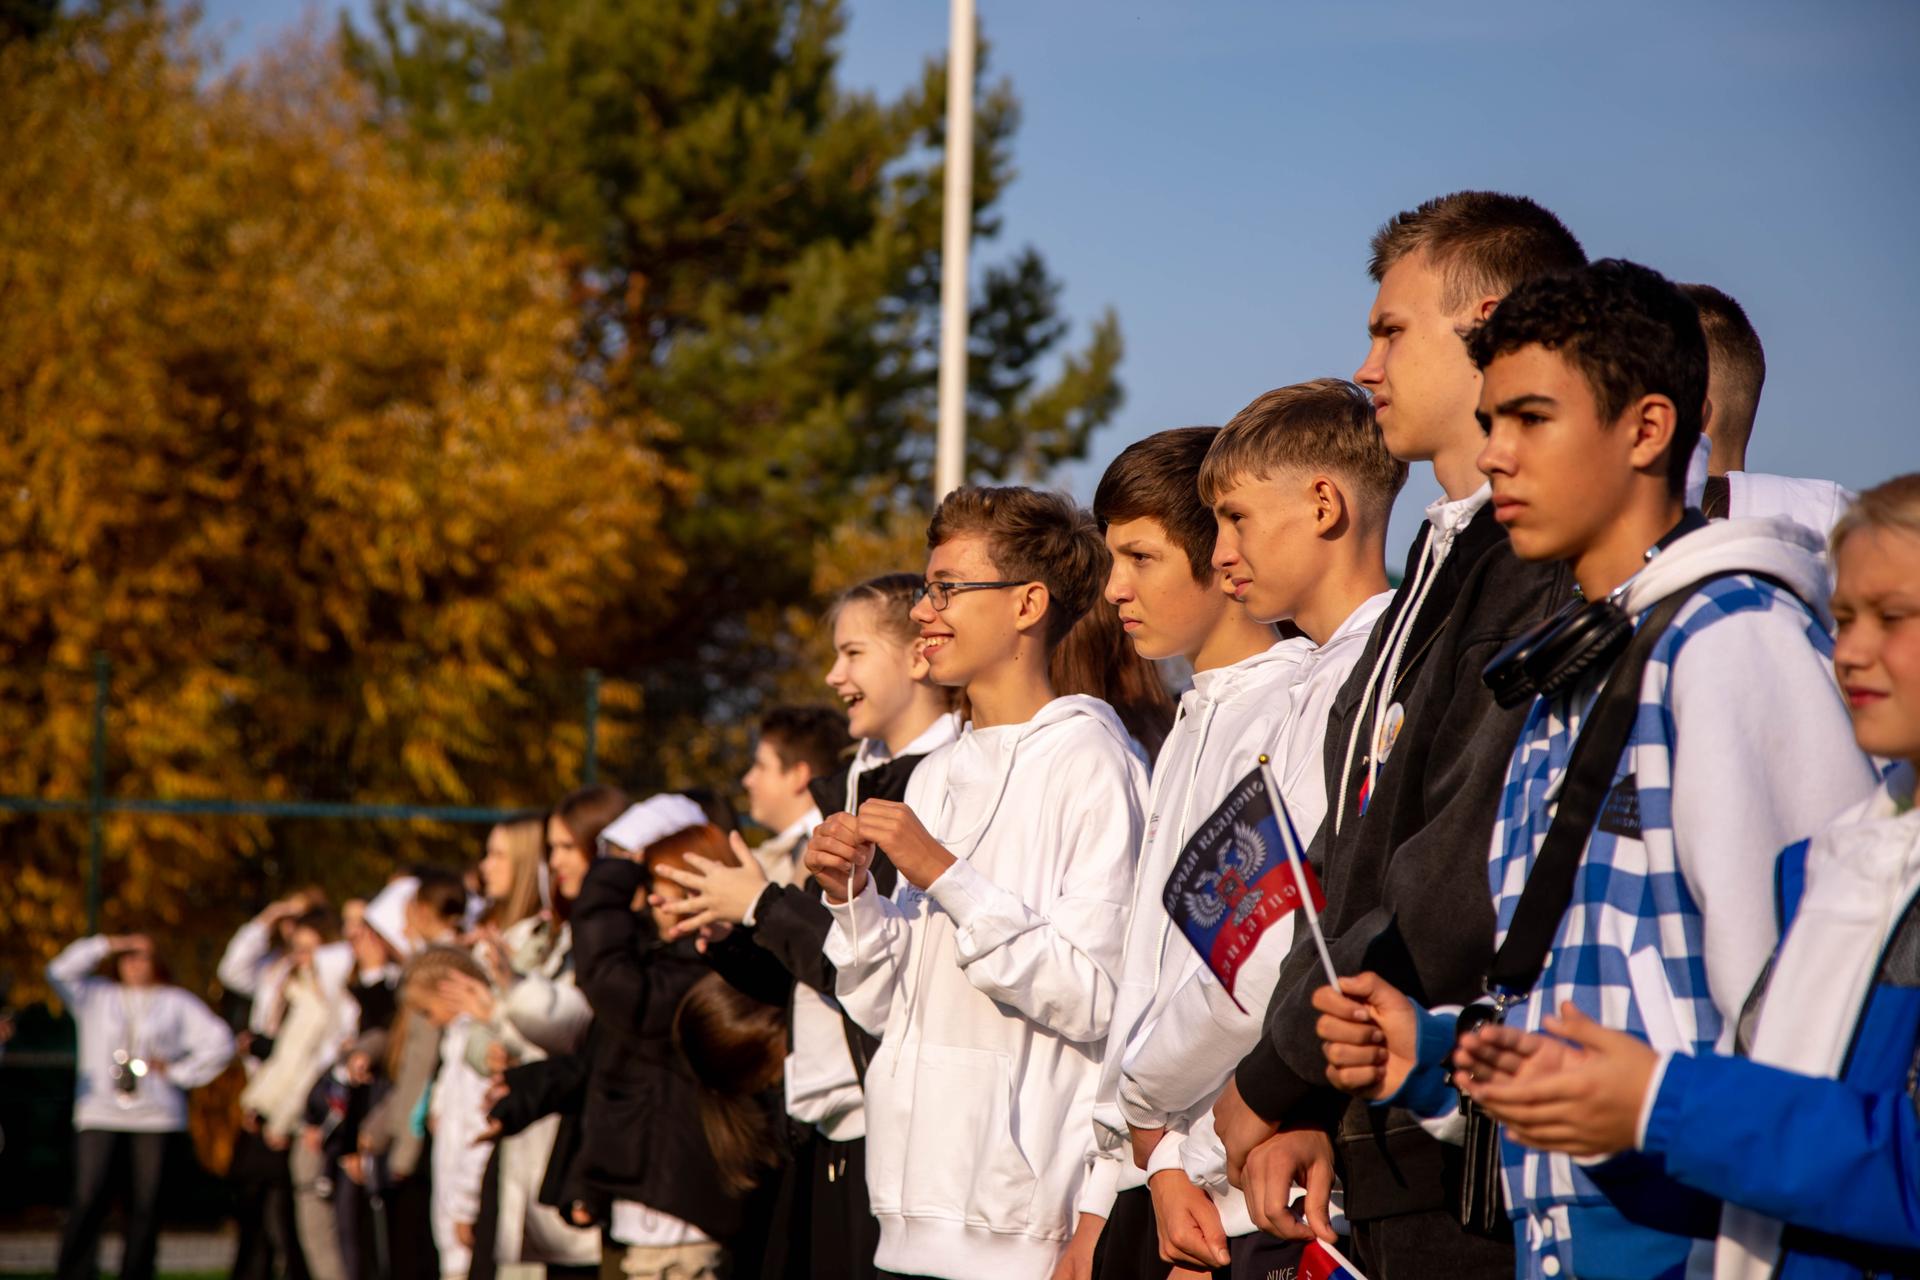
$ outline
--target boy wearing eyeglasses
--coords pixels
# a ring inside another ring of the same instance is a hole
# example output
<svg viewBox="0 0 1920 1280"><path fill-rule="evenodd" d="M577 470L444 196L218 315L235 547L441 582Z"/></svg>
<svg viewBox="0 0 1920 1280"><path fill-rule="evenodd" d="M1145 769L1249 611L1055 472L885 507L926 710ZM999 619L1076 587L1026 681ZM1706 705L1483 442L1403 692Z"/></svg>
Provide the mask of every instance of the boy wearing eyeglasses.
<svg viewBox="0 0 1920 1280"><path fill-rule="evenodd" d="M933 681L965 690L973 715L959 740L930 754L912 776L903 803L873 800L818 827L806 857L837 919L826 948L845 1010L883 1041L867 1072L868 1188L882 1232L876 1264L882 1274L1046 1280L1070 1249L1083 1274L1095 1233L1077 1233L1075 1214L1102 1048L1109 1028L1145 803L1146 767L1110 706L1087 696L1055 697L1047 676L1050 651L1100 596L1109 553L1091 515L1061 495L1010 487L961 489L944 499L930 526L927 580L914 611ZM891 898L879 897L867 872L876 846L884 847L901 879Z"/></svg>

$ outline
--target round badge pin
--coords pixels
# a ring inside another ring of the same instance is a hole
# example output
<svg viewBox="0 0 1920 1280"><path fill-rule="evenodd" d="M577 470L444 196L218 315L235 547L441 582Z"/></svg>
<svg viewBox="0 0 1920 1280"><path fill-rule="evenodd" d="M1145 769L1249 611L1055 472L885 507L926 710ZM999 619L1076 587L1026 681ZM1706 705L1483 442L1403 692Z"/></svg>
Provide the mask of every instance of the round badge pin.
<svg viewBox="0 0 1920 1280"><path fill-rule="evenodd" d="M1397 702L1390 705L1383 714L1376 733L1374 757L1376 764L1385 762L1391 754L1404 723L1405 713L1403 704Z"/></svg>

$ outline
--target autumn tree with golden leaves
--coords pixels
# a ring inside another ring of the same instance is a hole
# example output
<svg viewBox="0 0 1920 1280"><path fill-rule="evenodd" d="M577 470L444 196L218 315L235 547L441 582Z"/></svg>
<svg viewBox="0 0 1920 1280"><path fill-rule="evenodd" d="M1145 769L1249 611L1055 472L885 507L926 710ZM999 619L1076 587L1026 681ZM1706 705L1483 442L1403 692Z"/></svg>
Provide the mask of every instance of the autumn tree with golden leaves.
<svg viewBox="0 0 1920 1280"><path fill-rule="evenodd" d="M415 173L368 121L368 101L327 48L294 48L226 80L210 81L185 28L154 5L67 19L0 50L0 551L0 794L84 797L92 743L88 669L96 651L113 662L110 780L118 796L340 798L421 803L542 804L581 767L578 690L552 678L603 659L595 633L611 617L664 611L684 571L661 537L662 505L683 483L655 446L663 430L644 418L616 416L581 361L581 316L569 271L531 217L504 192L505 155L472 147L451 184ZM144 928L201 944L290 882L312 879L366 891L399 860L472 832L120 814L108 824L104 928ZM83 928L83 820L0 814L0 969L28 970Z"/></svg>

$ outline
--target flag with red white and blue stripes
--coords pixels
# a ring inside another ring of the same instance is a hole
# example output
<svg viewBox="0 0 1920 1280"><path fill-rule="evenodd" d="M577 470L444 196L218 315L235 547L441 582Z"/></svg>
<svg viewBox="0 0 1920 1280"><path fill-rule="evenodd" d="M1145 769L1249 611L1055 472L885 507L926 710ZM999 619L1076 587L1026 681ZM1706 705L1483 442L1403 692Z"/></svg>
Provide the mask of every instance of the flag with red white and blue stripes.
<svg viewBox="0 0 1920 1280"><path fill-rule="evenodd" d="M1166 883L1162 901L1171 918L1231 996L1236 978L1262 933L1301 906L1303 885L1317 911L1325 902L1288 815L1269 795L1262 766L1256 768L1238 783L1184 847Z"/></svg>

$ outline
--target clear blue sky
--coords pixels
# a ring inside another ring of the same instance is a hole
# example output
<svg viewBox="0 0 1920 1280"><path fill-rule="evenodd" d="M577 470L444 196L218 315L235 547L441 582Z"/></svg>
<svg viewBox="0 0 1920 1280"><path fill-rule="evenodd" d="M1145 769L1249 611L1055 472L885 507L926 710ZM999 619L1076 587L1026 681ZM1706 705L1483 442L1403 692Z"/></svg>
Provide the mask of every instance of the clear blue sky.
<svg viewBox="0 0 1920 1280"><path fill-rule="evenodd" d="M1920 354L1915 337L1920 285L1920 6L1901 0L1706 0L1542 5L1525 0L1443 6L1412 0L1327 3L978 0L994 76L1010 76L1025 107L1003 237L989 256L1032 242L1065 282L1069 312L1083 319L1115 306L1127 340L1125 408L1096 442L1093 460L1062 477L1084 499L1104 462L1129 441L1166 426L1222 422L1261 390L1315 375L1351 373L1364 352L1366 238L1381 220L1434 194L1472 186L1527 193L1562 215L1594 256L1631 256L1680 279L1713 282L1743 301L1765 342L1770 372L1748 465L1757 470L1833 478L1856 487L1920 465ZM946 5L938 0L853 0L842 71L847 83L896 93L946 41ZM299 0L208 0L208 22L239 55L300 19ZM1435 486L1416 473L1395 520L1394 562Z"/></svg>

